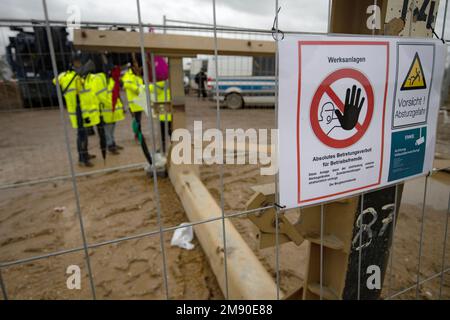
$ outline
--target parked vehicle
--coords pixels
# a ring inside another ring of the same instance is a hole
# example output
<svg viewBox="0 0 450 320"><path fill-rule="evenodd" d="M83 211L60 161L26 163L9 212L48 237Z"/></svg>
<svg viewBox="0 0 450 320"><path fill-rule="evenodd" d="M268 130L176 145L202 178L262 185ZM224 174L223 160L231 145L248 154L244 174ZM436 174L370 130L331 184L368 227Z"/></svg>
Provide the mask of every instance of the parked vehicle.
<svg viewBox="0 0 450 320"><path fill-rule="evenodd" d="M275 101L275 77L259 77L251 76L249 77L219 77L218 83L219 93L219 101L224 102L229 109L238 109L244 107L244 105L273 105ZM208 79L208 87L211 91L213 100L216 98L215 91L215 79Z"/></svg>
<svg viewBox="0 0 450 320"><path fill-rule="evenodd" d="M248 105L274 105L275 97L274 57L249 57L219 56L218 64L219 72L218 84L219 100L232 109L238 109ZM212 99L216 99L215 89L216 87L216 77L214 56L208 57L207 70L208 81L207 87Z"/></svg>
<svg viewBox="0 0 450 320"><path fill-rule="evenodd" d="M45 107L57 105L56 90L52 82L53 76L52 67L48 44L47 34L44 27L35 25L32 31L26 31L22 28L16 27L10 27L11 31L16 31L17 35L9 37L9 43L6 47L6 59L16 80L17 78L24 107ZM72 48L72 44L68 39L68 34L65 27L52 27L51 29L56 56L56 61L58 70L64 70L68 67Z"/></svg>

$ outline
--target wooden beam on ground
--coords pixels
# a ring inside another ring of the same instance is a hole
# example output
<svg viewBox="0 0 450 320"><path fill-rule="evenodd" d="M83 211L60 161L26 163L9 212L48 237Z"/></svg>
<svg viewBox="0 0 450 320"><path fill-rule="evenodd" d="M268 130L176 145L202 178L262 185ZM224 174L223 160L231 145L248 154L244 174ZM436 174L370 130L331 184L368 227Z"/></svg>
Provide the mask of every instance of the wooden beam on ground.
<svg viewBox="0 0 450 320"><path fill-rule="evenodd" d="M273 278L263 266L231 222L227 218L225 221L227 252L227 262L229 295L229 299L276 299L276 285ZM182 203L188 218L192 223L222 216L221 210L212 196L200 180L195 166L177 165L172 164L169 168L169 177ZM224 255L222 229L222 219L216 221L195 225L194 231L209 261L210 265L223 292L225 291Z"/></svg>
<svg viewBox="0 0 450 320"><path fill-rule="evenodd" d="M144 48L157 55L168 56L174 55L179 56L190 56L198 54L214 54L214 37L209 37L166 34L146 33L144 36ZM92 51L98 51L127 52L138 51L140 42L138 32L118 31L107 31L87 29L83 29L74 31L74 44L77 49ZM249 40L218 38L218 53L221 55L258 56L275 54L275 41Z"/></svg>

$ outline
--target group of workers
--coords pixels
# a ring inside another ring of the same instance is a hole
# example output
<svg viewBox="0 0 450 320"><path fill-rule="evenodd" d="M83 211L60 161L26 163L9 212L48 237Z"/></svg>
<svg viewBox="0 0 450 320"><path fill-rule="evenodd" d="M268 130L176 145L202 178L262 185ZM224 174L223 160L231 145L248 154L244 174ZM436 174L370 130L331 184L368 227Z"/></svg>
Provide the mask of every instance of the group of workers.
<svg viewBox="0 0 450 320"><path fill-rule="evenodd" d="M91 160L96 156L88 153L88 140L89 132L96 126L100 137L104 136L106 142L104 148L111 154L116 155L124 148L117 144L115 138L115 127L117 123L125 119L125 113L129 111L137 127L134 138L138 141L138 134L142 137L141 123L142 119L142 113L146 107L140 97L145 89L141 68L135 59L126 65L120 66L110 64L104 65L100 73L95 66L88 68L86 61L82 61L82 54L76 54L72 60L72 66L69 70L59 74L58 79L72 127L77 130L77 147L79 158L79 165L85 167L93 167ZM165 152L166 131L167 132L170 138L172 115L166 109L162 110L165 104L170 101L170 91L165 80L149 84L152 105L159 105L161 109L154 113L154 109L148 114L159 118L162 140L162 152ZM146 155L148 161L152 164L150 156ZM166 122L169 126L166 130Z"/></svg>

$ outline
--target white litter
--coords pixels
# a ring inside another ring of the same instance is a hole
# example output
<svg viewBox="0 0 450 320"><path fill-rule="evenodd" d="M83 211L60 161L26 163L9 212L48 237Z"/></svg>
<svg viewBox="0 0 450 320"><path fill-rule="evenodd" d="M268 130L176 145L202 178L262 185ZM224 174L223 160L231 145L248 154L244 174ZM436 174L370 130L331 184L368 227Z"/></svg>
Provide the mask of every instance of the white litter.
<svg viewBox="0 0 450 320"><path fill-rule="evenodd" d="M176 229L172 237L171 242L171 246L177 246L184 249L190 250L194 249L195 246L191 243L190 243L193 239L193 227L191 226L187 226L185 227ZM185 225L187 225L187 223L183 223L179 225L181 227Z"/></svg>
<svg viewBox="0 0 450 320"><path fill-rule="evenodd" d="M159 153L155 153L154 156L153 162L155 167L157 171L165 170L166 162L167 164L167 159L163 154ZM154 167L148 164L145 164L144 167L144 171L151 174Z"/></svg>
<svg viewBox="0 0 450 320"><path fill-rule="evenodd" d="M154 156L154 161L156 168L163 168L166 164L167 160L165 156L163 154L159 153L155 153Z"/></svg>

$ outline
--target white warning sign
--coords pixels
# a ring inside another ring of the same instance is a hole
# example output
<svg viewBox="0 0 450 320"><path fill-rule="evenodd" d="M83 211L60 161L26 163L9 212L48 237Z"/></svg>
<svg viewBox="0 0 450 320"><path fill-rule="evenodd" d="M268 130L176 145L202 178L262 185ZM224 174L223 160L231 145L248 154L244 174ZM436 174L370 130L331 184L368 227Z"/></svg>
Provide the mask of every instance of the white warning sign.
<svg viewBox="0 0 450 320"><path fill-rule="evenodd" d="M396 87L393 103L394 107L392 115L393 120L392 124L394 128L399 128L413 126L426 123L427 119L429 102L430 89L432 84L433 74L433 66L435 47L434 43L399 43L396 48L397 52Z"/></svg>
<svg viewBox="0 0 450 320"><path fill-rule="evenodd" d="M432 156L427 153L434 150L434 137L426 134L433 128L418 128L426 123L436 126L437 108L428 117L417 112L414 117L404 116L396 120L390 117L400 108L400 112L439 105L439 96L430 98L430 92L440 92L443 71L433 73L437 45L439 49L439 61L443 67L444 47L431 40L416 47L395 39L358 37L291 36L280 42L280 53L279 124L279 176L280 204L290 207L304 206L327 201L383 186L396 181L423 174L430 168ZM417 126L410 132L393 132L395 126ZM409 142L421 140L420 144Z"/></svg>

